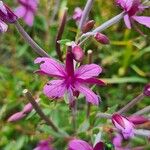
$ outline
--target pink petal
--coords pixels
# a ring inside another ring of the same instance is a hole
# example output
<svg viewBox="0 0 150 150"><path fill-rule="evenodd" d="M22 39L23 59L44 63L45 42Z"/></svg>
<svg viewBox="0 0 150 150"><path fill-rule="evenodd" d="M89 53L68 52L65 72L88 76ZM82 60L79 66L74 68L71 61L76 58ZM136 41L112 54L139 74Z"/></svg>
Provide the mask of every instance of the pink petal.
<svg viewBox="0 0 150 150"><path fill-rule="evenodd" d="M6 32L8 27L7 24L6 24L2 21L0 19L0 33Z"/></svg>
<svg viewBox="0 0 150 150"><path fill-rule="evenodd" d="M69 150L93 150L91 146L86 142L82 140L72 140L69 142L68 149Z"/></svg>
<svg viewBox="0 0 150 150"><path fill-rule="evenodd" d="M34 13L33 12L28 10L24 16L23 19L24 17L24 21L25 21L27 25L32 26L34 21Z"/></svg>
<svg viewBox="0 0 150 150"><path fill-rule="evenodd" d="M77 69L76 68L75 75L77 78L86 79L97 76L102 72L102 68L98 65L94 64L91 64L87 65L83 65Z"/></svg>
<svg viewBox="0 0 150 150"><path fill-rule="evenodd" d="M145 123L149 121L148 119L142 116L136 115L135 115L128 117L128 120L134 124L136 125Z"/></svg>
<svg viewBox="0 0 150 150"><path fill-rule="evenodd" d="M77 78L78 81L84 83L91 84L95 84L100 86L104 86L105 84L102 80L94 78L83 79Z"/></svg>
<svg viewBox="0 0 150 150"><path fill-rule="evenodd" d="M80 92L85 96L87 101L95 105L98 105L99 103L99 96L95 94L95 93L85 86L82 85L78 83L75 84L75 89Z"/></svg>
<svg viewBox="0 0 150 150"><path fill-rule="evenodd" d="M55 60L47 57L39 57L33 62L36 63L41 63L40 68L40 70L44 72L48 75L56 76L56 77L60 76L61 77L65 77L65 73L66 75L65 70L64 65L63 65Z"/></svg>
<svg viewBox="0 0 150 150"><path fill-rule="evenodd" d="M125 25L126 25L128 29L131 29L131 24L130 19L128 15L125 15L124 18Z"/></svg>
<svg viewBox="0 0 150 150"><path fill-rule="evenodd" d="M133 16L132 18L139 23L146 26L146 27L150 28L150 17L142 16Z"/></svg>
<svg viewBox="0 0 150 150"><path fill-rule="evenodd" d="M22 113L24 112L18 112L14 114L8 118L8 122L14 122L19 120L25 117L27 115Z"/></svg>
<svg viewBox="0 0 150 150"><path fill-rule="evenodd" d="M122 145L122 143L123 137L119 134L117 135L113 138L113 145L116 147L121 147Z"/></svg>
<svg viewBox="0 0 150 150"><path fill-rule="evenodd" d="M19 18L20 18L24 16L26 12L26 8L23 6L18 6L20 7L16 8L15 13Z"/></svg>
<svg viewBox="0 0 150 150"><path fill-rule="evenodd" d="M64 94L66 90L66 84L65 86L64 80L53 80L49 82L44 86L44 90L43 91L46 96L50 98L61 98Z"/></svg>

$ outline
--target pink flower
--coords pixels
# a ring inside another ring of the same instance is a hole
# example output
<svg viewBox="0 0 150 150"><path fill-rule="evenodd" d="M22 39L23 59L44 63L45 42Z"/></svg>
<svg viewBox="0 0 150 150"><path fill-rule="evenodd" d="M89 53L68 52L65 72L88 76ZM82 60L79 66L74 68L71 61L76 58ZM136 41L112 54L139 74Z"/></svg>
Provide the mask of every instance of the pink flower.
<svg viewBox="0 0 150 150"><path fill-rule="evenodd" d="M19 0L17 1L21 4L20 5L16 10L16 14L19 18L23 18L26 24L30 26L32 26L34 21L34 16L37 10L38 4L38 0Z"/></svg>
<svg viewBox="0 0 150 150"><path fill-rule="evenodd" d="M82 10L81 8L77 7L76 7L74 11L73 18L76 22L79 22L82 16L83 11Z"/></svg>
<svg viewBox="0 0 150 150"><path fill-rule="evenodd" d="M82 140L74 139L75 140L71 140L68 145L68 150L104 150L104 146L103 142L98 142L94 147L94 148L89 144L86 142Z"/></svg>
<svg viewBox="0 0 150 150"><path fill-rule="evenodd" d="M113 143L115 150L129 150L131 149L127 147L123 147L122 145L123 137L119 134L117 135L113 138Z"/></svg>
<svg viewBox="0 0 150 150"><path fill-rule="evenodd" d="M52 98L61 98L66 93L70 104L72 104L73 101L74 103L74 95L79 92L83 94L86 98L87 101L93 104L98 105L99 103L99 96L97 95L87 87L87 84L91 84L104 85L104 82L98 79L94 78L95 77L99 75L102 71L102 68L99 66L95 64L83 65L75 70L74 71L73 55L71 52L71 47L69 47L69 49L67 53L66 62L66 64L64 65L55 60L51 58L44 57L40 57L35 60L35 63L41 63L40 68L41 69L36 72L38 73L48 75L49 77L53 77L57 78L57 80L53 80L48 82L44 87L44 93L47 97Z"/></svg>
<svg viewBox="0 0 150 150"><path fill-rule="evenodd" d="M132 138L134 135L134 126L132 122L131 122L126 118L118 114L114 114L112 117L112 121L115 126L122 134L125 139Z"/></svg>
<svg viewBox="0 0 150 150"><path fill-rule="evenodd" d="M4 23L14 23L18 18L17 17L8 6L1 1L0 2L0 32L6 32L7 30L7 25Z"/></svg>
<svg viewBox="0 0 150 150"><path fill-rule="evenodd" d="M124 20L127 27L127 28L131 29L131 25L132 21L137 21L137 22L146 26L149 28L150 28L150 17L142 16L137 16L137 12L138 13L142 11L146 8L148 7L142 5L140 0L116 0L117 5L119 5L126 13L125 17L124 15Z"/></svg>
<svg viewBox="0 0 150 150"><path fill-rule="evenodd" d="M52 146L51 145L51 139L47 139L49 140L42 140L38 143L37 147L32 150L53 150Z"/></svg>

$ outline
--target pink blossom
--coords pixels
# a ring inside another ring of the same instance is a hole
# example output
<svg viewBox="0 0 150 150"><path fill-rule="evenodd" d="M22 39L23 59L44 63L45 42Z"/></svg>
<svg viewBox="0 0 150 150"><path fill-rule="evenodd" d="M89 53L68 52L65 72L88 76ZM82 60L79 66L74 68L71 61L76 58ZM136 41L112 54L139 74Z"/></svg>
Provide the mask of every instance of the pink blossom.
<svg viewBox="0 0 150 150"><path fill-rule="evenodd" d="M87 84L91 84L104 85L104 82L98 79L94 78L95 77L99 75L102 71L102 68L99 66L95 64L83 65L80 67L74 70L73 55L70 49L72 48L70 48L67 53L66 62L66 64L65 65L51 58L43 57L38 57L35 61L35 63L40 63L40 70L37 71L37 73L48 75L50 77L54 77L58 79L56 80L52 80L47 83L44 87L44 91L43 89L45 95L50 98L61 98L66 92L70 105L75 100L74 97L75 93L79 92L83 94L86 98L87 101L93 104L98 105L99 103L99 96L97 95L87 87Z"/></svg>
<svg viewBox="0 0 150 150"><path fill-rule="evenodd" d="M27 115L22 112L18 112L14 114L8 118L8 122L15 122L25 117Z"/></svg>
<svg viewBox="0 0 150 150"><path fill-rule="evenodd" d="M18 0L18 2L20 5L16 10L16 14L19 18L23 18L26 24L30 26L32 26L34 21L34 17L36 13L38 5L38 0Z"/></svg>
<svg viewBox="0 0 150 150"><path fill-rule="evenodd" d="M89 144L86 142L82 140L76 139L72 140L71 140L68 145L68 150L104 150L104 146L103 142L99 142L93 147Z"/></svg>
<svg viewBox="0 0 150 150"><path fill-rule="evenodd" d="M37 147L32 150L53 150L53 149L50 142L51 142L51 139L47 139L49 140L42 140L38 143Z"/></svg>
<svg viewBox="0 0 150 150"><path fill-rule="evenodd" d="M150 28L150 17L142 16L137 16L137 14L144 10L144 9L148 7L146 7L141 4L141 0L116 0L117 5L119 5L126 13L125 17L124 15L124 20L127 27L127 28L131 29L131 25L132 21L135 21L146 26L146 27Z"/></svg>
<svg viewBox="0 0 150 150"><path fill-rule="evenodd" d="M0 2L0 34L2 32L6 32L7 30L7 25L4 23L14 23L17 19L17 17L8 6L1 1Z"/></svg>
<svg viewBox="0 0 150 150"><path fill-rule="evenodd" d="M131 150L127 147L123 147L122 145L123 137L119 134L117 134L113 139L113 143L115 150Z"/></svg>
<svg viewBox="0 0 150 150"><path fill-rule="evenodd" d="M83 11L82 10L81 8L77 7L76 7L74 11L73 18L76 22L79 22L82 16Z"/></svg>
<svg viewBox="0 0 150 150"><path fill-rule="evenodd" d="M132 138L134 135L134 126L132 122L131 122L126 118L118 114L114 114L112 117L112 121L115 126L122 134L125 139Z"/></svg>

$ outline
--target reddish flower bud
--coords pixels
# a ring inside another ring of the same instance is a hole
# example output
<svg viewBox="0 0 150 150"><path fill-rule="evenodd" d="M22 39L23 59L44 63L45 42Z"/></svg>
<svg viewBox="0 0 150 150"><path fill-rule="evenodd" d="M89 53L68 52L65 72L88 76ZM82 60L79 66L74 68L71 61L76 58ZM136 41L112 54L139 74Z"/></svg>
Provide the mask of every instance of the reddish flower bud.
<svg viewBox="0 0 150 150"><path fill-rule="evenodd" d="M150 84L148 84L144 87L144 91L143 92L145 96L150 96Z"/></svg>
<svg viewBox="0 0 150 150"><path fill-rule="evenodd" d="M128 117L128 120L134 124L136 125L145 123L149 121L148 119L142 116L136 115L135 115Z"/></svg>
<svg viewBox="0 0 150 150"><path fill-rule="evenodd" d="M7 23L15 23L13 22L17 21L18 18L13 12L10 8L1 1L0 2L0 20L1 20Z"/></svg>
<svg viewBox="0 0 150 150"><path fill-rule="evenodd" d="M25 117L27 115L22 112L18 112L14 114L8 118L8 122L15 122Z"/></svg>
<svg viewBox="0 0 150 150"><path fill-rule="evenodd" d="M104 44L109 44L110 42L107 36L101 33L96 33L94 37L99 43Z"/></svg>
<svg viewBox="0 0 150 150"><path fill-rule="evenodd" d="M77 62L81 62L83 60L84 54L84 53L81 47L77 45L73 42L72 43L72 51L74 58Z"/></svg>
<svg viewBox="0 0 150 150"><path fill-rule="evenodd" d="M93 29L95 22L94 20L91 20L89 21L83 25L82 30L83 33L85 33L91 30L92 29Z"/></svg>
<svg viewBox="0 0 150 150"><path fill-rule="evenodd" d="M24 114L27 114L31 112L33 108L32 104L31 103L27 103L24 107L22 111ZM36 101L38 104L39 100L39 99L37 99Z"/></svg>
<svg viewBox="0 0 150 150"><path fill-rule="evenodd" d="M120 131L121 131L121 132L125 139L126 139L130 138L134 136L134 126L132 122L131 122L126 118L118 114L114 114L112 117L112 121L116 128Z"/></svg>

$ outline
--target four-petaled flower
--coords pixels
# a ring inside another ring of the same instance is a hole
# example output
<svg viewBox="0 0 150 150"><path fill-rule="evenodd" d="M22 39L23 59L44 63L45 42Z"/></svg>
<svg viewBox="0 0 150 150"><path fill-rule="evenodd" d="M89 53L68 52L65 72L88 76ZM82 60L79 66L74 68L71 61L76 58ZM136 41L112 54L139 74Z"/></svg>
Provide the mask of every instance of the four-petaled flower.
<svg viewBox="0 0 150 150"><path fill-rule="evenodd" d="M131 24L134 20L141 24L142 24L150 28L150 17L142 16L137 16L137 13L142 12L145 8L149 8L147 6L143 6L141 3L141 0L116 0L117 5L119 5L126 13L125 17L124 15L124 20L127 27L127 28L131 29Z"/></svg>
<svg viewBox="0 0 150 150"><path fill-rule="evenodd" d="M121 133L125 139L132 138L134 135L134 124L126 118L118 114L114 114L112 117L112 121L114 125Z"/></svg>
<svg viewBox="0 0 150 150"><path fill-rule="evenodd" d="M86 98L87 101L93 104L98 105L99 103L99 96L97 95L86 86L87 84L91 84L104 85L104 82L98 79L94 78L95 77L99 75L102 71L101 67L95 64L83 65L78 68L74 71L73 55L71 51L71 47L68 48L68 50L66 60L66 64L65 66L57 61L51 58L44 57L40 57L35 60L35 63L41 63L40 68L41 69L37 71L37 73L49 75L47 76L52 77L56 77L57 79L58 80L53 80L48 82L44 87L44 93L47 97L52 98L61 98L66 93L70 104L73 104L71 103L75 101L74 96L78 95L79 92L83 94Z"/></svg>
<svg viewBox="0 0 150 150"><path fill-rule="evenodd" d="M8 27L7 24L4 23L14 23L18 18L17 17L8 6L1 1L0 2L0 34L2 32L6 32Z"/></svg>
<svg viewBox="0 0 150 150"><path fill-rule="evenodd" d="M68 150L104 150L104 143L103 142L99 142L93 147L89 144L86 142L82 140L76 139L74 139L70 141L68 145Z"/></svg>
<svg viewBox="0 0 150 150"><path fill-rule="evenodd" d="M32 26L34 21L34 16L37 10L38 4L38 0L19 0L17 1L21 4L20 5L16 10L16 14L19 18L23 18L26 24L30 26Z"/></svg>

